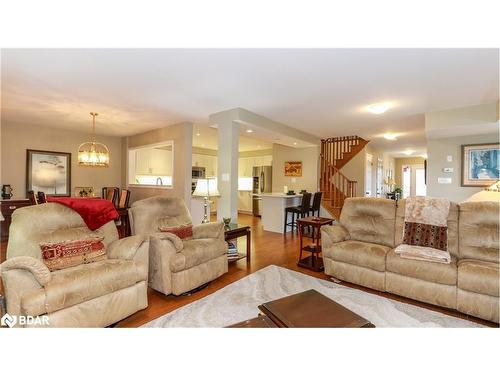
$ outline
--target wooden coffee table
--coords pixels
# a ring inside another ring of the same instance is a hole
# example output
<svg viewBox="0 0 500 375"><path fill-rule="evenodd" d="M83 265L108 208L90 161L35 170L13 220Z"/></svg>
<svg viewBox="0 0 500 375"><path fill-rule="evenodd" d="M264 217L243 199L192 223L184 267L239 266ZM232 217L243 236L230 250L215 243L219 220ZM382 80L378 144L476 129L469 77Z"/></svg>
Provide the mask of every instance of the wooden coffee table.
<svg viewBox="0 0 500 375"><path fill-rule="evenodd" d="M370 328L375 326L364 318L358 315L313 289L268 302L258 306L259 310L264 314L256 318L236 324L230 327L273 327L269 323L270 320L276 327L283 328Z"/></svg>

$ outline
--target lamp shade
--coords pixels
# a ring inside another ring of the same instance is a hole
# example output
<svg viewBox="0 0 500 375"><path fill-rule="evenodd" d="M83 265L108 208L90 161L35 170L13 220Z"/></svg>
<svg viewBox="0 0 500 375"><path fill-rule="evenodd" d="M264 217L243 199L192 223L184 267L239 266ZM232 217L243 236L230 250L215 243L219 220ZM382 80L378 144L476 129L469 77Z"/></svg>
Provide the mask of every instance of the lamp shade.
<svg viewBox="0 0 500 375"><path fill-rule="evenodd" d="M195 190L192 194L193 196L206 197L215 197L220 196L219 192L217 188L217 180L214 178L209 178L207 179L198 179L197 182Z"/></svg>
<svg viewBox="0 0 500 375"><path fill-rule="evenodd" d="M485 189L487 191L500 192L500 180L490 186Z"/></svg>

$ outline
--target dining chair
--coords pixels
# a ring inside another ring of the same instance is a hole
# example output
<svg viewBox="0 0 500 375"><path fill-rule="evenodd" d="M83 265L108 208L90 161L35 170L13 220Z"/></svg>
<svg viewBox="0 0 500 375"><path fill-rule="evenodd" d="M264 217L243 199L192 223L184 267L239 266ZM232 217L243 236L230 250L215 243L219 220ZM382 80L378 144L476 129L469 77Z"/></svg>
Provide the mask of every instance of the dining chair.
<svg viewBox="0 0 500 375"><path fill-rule="evenodd" d="M116 206L118 197L119 189L118 187L103 187L102 190L102 198L107 200L111 202Z"/></svg>
<svg viewBox="0 0 500 375"><path fill-rule="evenodd" d="M122 189L120 193L120 196L118 202L118 208L128 208L129 204L130 196L131 193L130 190L124 189Z"/></svg>
<svg viewBox="0 0 500 375"><path fill-rule="evenodd" d="M47 202L46 195L44 192L40 191L38 192L37 193L37 198L38 204L48 203Z"/></svg>
<svg viewBox="0 0 500 375"><path fill-rule="evenodd" d="M31 191L28 191L28 198L30 202L31 205L37 205L38 203L38 199L34 191L33 190L29 190Z"/></svg>

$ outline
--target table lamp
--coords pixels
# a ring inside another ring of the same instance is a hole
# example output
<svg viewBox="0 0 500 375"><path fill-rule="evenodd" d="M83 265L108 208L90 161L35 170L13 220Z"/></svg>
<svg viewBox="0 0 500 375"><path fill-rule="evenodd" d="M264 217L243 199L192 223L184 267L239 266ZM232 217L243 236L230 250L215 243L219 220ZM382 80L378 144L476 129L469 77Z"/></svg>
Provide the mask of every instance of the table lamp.
<svg viewBox="0 0 500 375"><path fill-rule="evenodd" d="M217 188L217 180L214 178L207 178L205 179L198 179L195 190L192 194L192 196L204 197L204 217L201 223L208 223L210 222L208 209L209 205L209 197L216 197L220 196L219 192Z"/></svg>
<svg viewBox="0 0 500 375"><path fill-rule="evenodd" d="M500 180L499 180L493 184L485 189L486 191L499 192L500 192Z"/></svg>

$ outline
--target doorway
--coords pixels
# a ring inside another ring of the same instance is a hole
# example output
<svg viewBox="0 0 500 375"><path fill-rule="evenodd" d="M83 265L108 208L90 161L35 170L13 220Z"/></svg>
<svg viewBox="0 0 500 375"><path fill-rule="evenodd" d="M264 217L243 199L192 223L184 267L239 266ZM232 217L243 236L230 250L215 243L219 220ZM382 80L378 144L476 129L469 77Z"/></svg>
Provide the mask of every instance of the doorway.
<svg viewBox="0 0 500 375"><path fill-rule="evenodd" d="M424 165L417 164L413 165L402 165L402 197L406 198L410 196L426 196L425 171Z"/></svg>

